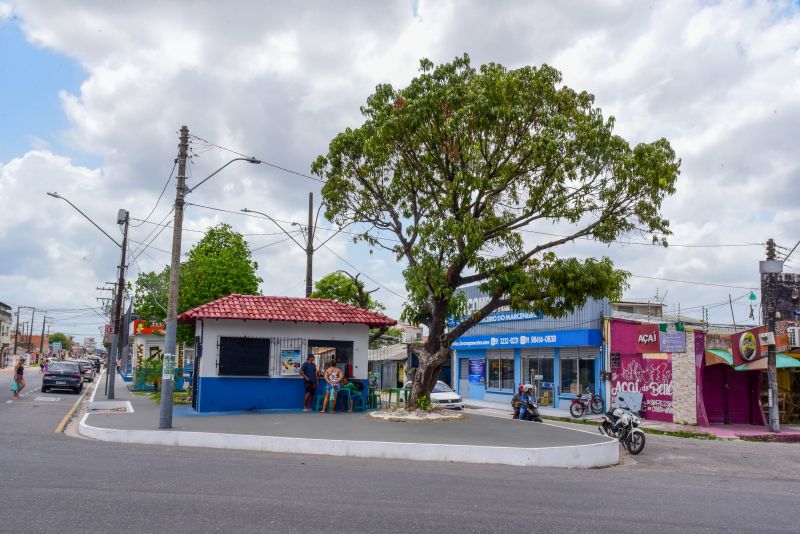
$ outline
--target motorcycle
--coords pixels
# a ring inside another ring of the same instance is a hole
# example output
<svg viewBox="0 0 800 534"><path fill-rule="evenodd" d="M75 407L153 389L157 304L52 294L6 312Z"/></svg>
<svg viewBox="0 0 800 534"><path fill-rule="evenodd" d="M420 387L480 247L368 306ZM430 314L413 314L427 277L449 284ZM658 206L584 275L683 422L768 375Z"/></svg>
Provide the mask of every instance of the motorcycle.
<svg viewBox="0 0 800 534"><path fill-rule="evenodd" d="M618 439L623 446L630 454L635 455L639 454L643 449L645 445L645 434L639 427L641 421L638 416L628 409L622 408L617 408L606 413L599 428L600 433L609 437Z"/></svg>
<svg viewBox="0 0 800 534"><path fill-rule="evenodd" d="M538 409L538 404L532 400L524 399L520 401L521 405L527 407L526 411L524 415L521 419L525 421L534 421L539 423L543 422Z"/></svg>

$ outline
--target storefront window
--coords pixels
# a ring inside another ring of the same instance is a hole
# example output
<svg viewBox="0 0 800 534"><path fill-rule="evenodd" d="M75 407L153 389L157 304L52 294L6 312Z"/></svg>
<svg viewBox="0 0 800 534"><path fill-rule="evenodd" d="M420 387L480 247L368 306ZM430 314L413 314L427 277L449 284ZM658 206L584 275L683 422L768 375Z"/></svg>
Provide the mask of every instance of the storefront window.
<svg viewBox="0 0 800 534"><path fill-rule="evenodd" d="M488 388L493 389L503 389L514 390L514 361L513 356L488 357Z"/></svg>
<svg viewBox="0 0 800 534"><path fill-rule="evenodd" d="M595 359L562 358L560 361L561 381L561 392L569 394L581 394L588 388L593 392L595 387Z"/></svg>

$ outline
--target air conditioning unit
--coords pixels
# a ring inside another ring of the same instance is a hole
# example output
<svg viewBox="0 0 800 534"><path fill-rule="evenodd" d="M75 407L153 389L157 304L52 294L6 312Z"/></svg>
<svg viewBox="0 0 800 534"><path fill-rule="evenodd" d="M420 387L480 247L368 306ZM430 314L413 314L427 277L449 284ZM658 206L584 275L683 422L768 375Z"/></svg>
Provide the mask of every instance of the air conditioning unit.
<svg viewBox="0 0 800 534"><path fill-rule="evenodd" d="M800 327L789 327L787 328L789 344L790 348L800 348Z"/></svg>

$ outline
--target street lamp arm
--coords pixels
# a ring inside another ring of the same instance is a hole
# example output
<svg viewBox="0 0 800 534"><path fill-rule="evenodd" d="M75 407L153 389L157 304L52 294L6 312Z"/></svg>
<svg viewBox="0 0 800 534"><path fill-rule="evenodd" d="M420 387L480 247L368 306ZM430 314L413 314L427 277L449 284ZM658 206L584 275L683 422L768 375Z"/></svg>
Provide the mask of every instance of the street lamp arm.
<svg viewBox="0 0 800 534"><path fill-rule="evenodd" d="M240 161L246 161L250 163L257 164L261 163L261 161L255 158L242 157L238 157L231 160L213 172L208 176L193 187L187 189L185 193L187 195L194 191L201 185L207 181L233 162Z"/></svg>
<svg viewBox="0 0 800 534"><path fill-rule="evenodd" d="M65 201L77 211L92 224L105 235L120 248L123 246L118 242L110 235L97 224L87 215L65 197L61 196L57 193L53 193L47 192L47 195L57 199L61 199Z"/></svg>
<svg viewBox="0 0 800 534"><path fill-rule="evenodd" d="M265 217L272 222L285 234L296 244L302 249L306 251L306 246L300 243L286 230L276 221L271 217L265 213L244 208L240 211L247 213L253 213L261 215Z"/></svg>

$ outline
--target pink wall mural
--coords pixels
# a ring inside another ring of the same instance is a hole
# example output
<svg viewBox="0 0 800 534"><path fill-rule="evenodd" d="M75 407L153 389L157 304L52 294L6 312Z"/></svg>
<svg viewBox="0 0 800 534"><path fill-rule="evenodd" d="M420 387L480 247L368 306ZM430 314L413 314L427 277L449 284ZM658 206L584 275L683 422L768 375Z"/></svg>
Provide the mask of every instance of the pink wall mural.
<svg viewBox="0 0 800 534"><path fill-rule="evenodd" d="M674 421L672 416L673 410L672 403L673 399L672 366L670 360L650 359L645 359L637 355L621 355L619 368L612 370L612 398L614 403L618 393L633 392L641 392L643 396L642 405L642 415L647 419L669 422Z"/></svg>

